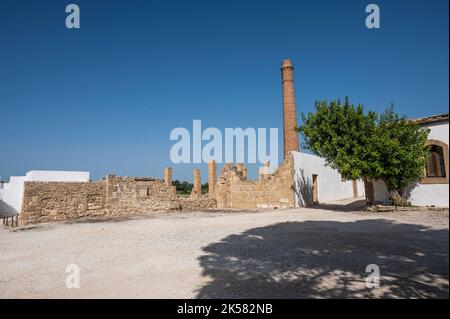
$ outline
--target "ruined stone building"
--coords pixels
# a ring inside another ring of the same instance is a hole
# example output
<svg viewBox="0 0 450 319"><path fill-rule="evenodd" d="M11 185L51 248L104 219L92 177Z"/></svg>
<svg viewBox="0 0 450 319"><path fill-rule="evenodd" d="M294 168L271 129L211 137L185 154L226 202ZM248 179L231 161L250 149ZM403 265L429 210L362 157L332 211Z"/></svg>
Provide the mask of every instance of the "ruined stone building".
<svg viewBox="0 0 450 319"><path fill-rule="evenodd" d="M290 208L313 205L318 203L365 196L367 187L369 200L384 201L383 184L378 181L366 186L362 181L344 181L338 172L326 166L322 158L300 151L297 130L297 119L294 89L294 67L291 60L284 60L281 65L284 155L284 162L271 174L267 163L259 169L258 180L249 180L246 167L241 163L226 163L218 174L216 161L208 164L208 172L209 194L202 194L200 169L194 170L194 186L190 196L178 195L172 183L172 168L165 168L163 179L144 177L121 177L109 175L98 181L89 181L89 172L30 171L25 176L11 177L10 182L0 184L0 215L19 215L21 224L100 217L123 217L150 214L156 212L224 209ZM417 120L432 130L429 143L433 146L433 155L426 169L426 177L421 183L420 187L413 191L414 204L434 205L448 207L448 115Z"/></svg>

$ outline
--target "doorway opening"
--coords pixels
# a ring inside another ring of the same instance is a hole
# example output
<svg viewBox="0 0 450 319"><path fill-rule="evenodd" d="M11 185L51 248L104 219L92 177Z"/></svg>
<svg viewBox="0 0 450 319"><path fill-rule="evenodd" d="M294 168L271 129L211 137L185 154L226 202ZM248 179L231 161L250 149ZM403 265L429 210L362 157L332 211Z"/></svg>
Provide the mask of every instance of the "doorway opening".
<svg viewBox="0 0 450 319"><path fill-rule="evenodd" d="M319 204L318 189L318 175L314 174L312 175L313 187L313 202L315 205Z"/></svg>

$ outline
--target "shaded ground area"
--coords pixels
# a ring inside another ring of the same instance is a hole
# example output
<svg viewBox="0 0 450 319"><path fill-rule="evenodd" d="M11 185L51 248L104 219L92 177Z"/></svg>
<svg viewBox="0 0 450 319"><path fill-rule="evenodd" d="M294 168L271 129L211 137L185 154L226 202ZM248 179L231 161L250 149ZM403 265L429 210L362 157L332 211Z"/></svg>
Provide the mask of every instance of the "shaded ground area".
<svg viewBox="0 0 450 319"><path fill-rule="evenodd" d="M411 214L367 214L360 212L334 211L328 208L280 210L258 212L196 213L161 214L150 218L90 223L49 224L16 233L0 227L0 298L271 298L448 298L448 212L415 212ZM380 288L370 289L365 287L366 267L369 263L379 265L381 275ZM70 263L80 267L80 289L67 289L65 283L68 274L65 270Z"/></svg>
<svg viewBox="0 0 450 319"><path fill-rule="evenodd" d="M207 255L200 257L200 263L204 270L204 274L213 278L213 282L199 290L199 298L336 298L375 297L394 298L448 298L448 230L435 230L417 225L397 224L387 220L363 220L354 222L316 221L288 222L251 229L241 234L229 236L204 248ZM365 285L366 265L375 264L380 267L380 289L367 289Z"/></svg>
<svg viewBox="0 0 450 319"><path fill-rule="evenodd" d="M363 197L359 197L357 198L352 198L350 199L331 202L323 203L319 203L318 205L311 207L313 208L336 211L348 212L365 210L366 206L366 199Z"/></svg>

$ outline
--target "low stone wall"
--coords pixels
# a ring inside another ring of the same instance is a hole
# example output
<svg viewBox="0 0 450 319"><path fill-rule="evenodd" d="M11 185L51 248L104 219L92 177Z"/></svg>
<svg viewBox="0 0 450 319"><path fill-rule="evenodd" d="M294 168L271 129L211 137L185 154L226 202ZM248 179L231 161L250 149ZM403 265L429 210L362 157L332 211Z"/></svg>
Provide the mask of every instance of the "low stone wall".
<svg viewBox="0 0 450 319"><path fill-rule="evenodd" d="M205 196L197 198L178 196L174 187L168 186L161 180L150 178L117 177L111 174L103 180L94 182L25 182L22 210L20 216L20 225L45 222L71 220L83 218L108 217L125 217L150 214L155 212L201 210L208 210L216 208L216 203L215 199Z"/></svg>
<svg viewBox="0 0 450 319"><path fill-rule="evenodd" d="M189 197L180 196L178 197L178 201L179 205L181 205L183 211L194 211L198 210L202 211L207 210L213 210L217 208L216 200L213 198L203 195L201 197L194 199L189 196Z"/></svg>
<svg viewBox="0 0 450 319"><path fill-rule="evenodd" d="M368 205L365 209L366 211L371 212L378 212L376 213L383 212L418 212L416 211L423 212L448 212L449 208L442 207L424 206L401 206L385 205L375 204L373 205Z"/></svg>
<svg viewBox="0 0 450 319"><path fill-rule="evenodd" d="M152 179L139 179L127 177L123 178L109 175L106 179L106 203L105 207L107 211L107 216L121 216L140 215L152 212L179 210L179 205L176 194L171 187L166 186L162 180Z"/></svg>
<svg viewBox="0 0 450 319"><path fill-rule="evenodd" d="M248 181L246 171L242 164L234 167L230 164L226 164L220 175L215 194L218 208L234 208L243 209L266 208L291 208L295 207L295 195L293 181L294 172L292 154L285 160L273 174L263 174L258 181Z"/></svg>
<svg viewBox="0 0 450 319"><path fill-rule="evenodd" d="M268 174L268 165L262 170L258 181L247 181L247 171L242 163L237 165L226 164L217 183L212 188L213 192L207 195L201 195L201 187L200 172L196 170L195 181L196 188L191 196L185 196L177 195L175 187L171 185L171 171L167 170L165 174L166 180L161 180L153 178L121 177L110 175L100 181L90 182L24 182L22 209L19 219L21 225L36 223L103 217L111 218L118 217L126 217L151 214L157 212L223 209L288 208L295 207L295 194L293 184L294 166L291 154L273 174ZM212 176L208 180L215 181L215 169L211 169ZM212 168L217 164L213 163Z"/></svg>
<svg viewBox="0 0 450 319"><path fill-rule="evenodd" d="M168 186L162 180L147 178L136 178L108 176L106 179L106 208L109 215L115 216L142 215L151 212L178 211L186 211L196 209L213 209L216 205L215 200L212 200L205 196L197 198L176 195L176 189L172 186Z"/></svg>
<svg viewBox="0 0 450 319"><path fill-rule="evenodd" d="M37 223L52 221L57 221L104 215L104 183L100 181L98 182L25 182L24 187L22 210L20 216L20 224Z"/></svg>

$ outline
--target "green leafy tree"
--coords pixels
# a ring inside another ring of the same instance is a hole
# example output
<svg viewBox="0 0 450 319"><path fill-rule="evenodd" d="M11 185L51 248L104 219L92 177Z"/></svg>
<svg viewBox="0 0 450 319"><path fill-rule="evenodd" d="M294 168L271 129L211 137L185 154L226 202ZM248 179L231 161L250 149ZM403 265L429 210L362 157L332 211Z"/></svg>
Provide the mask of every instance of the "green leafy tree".
<svg viewBox="0 0 450 319"><path fill-rule="evenodd" d="M392 199L396 205L405 205L407 201L405 189L408 185L418 180L422 176L427 154L425 143L429 132L421 128L417 124L397 115L392 107L380 115L374 112L365 112L362 105L352 105L346 97L344 104L339 100L328 103L326 101L316 102L314 113L302 114L303 123L298 129L304 138L304 147L308 149L313 153L325 159L327 165L337 170L346 180L365 179L370 180L381 179L386 183Z"/></svg>
<svg viewBox="0 0 450 319"><path fill-rule="evenodd" d="M185 181L182 181L176 180L172 182L173 187L174 186L176 186L177 192L178 194L183 195L188 195L191 193L193 186L193 184Z"/></svg>
<svg viewBox="0 0 450 319"><path fill-rule="evenodd" d="M406 190L409 185L418 181L423 177L424 170L429 150L426 146L429 130L421 128L418 124L410 121L405 116L401 117L394 112L393 105L388 110L380 115L378 121L375 133L372 137L371 142L370 149L373 155L374 162L372 163L373 177L381 179L385 182L392 201L396 205L408 205Z"/></svg>
<svg viewBox="0 0 450 319"><path fill-rule="evenodd" d="M176 181L172 181L172 185L175 186L176 186L177 194L183 195L187 195L191 194L194 185L193 184L186 181L174 180ZM204 194L208 193L209 186L208 183L204 183L206 184L202 184L201 187L202 194Z"/></svg>
<svg viewBox="0 0 450 319"><path fill-rule="evenodd" d="M371 137L375 133L377 115L373 112L365 113L362 105L355 106L350 104L348 98L342 104L340 100L332 101L328 104L326 101L316 102L315 109L315 113L302 114L303 125L299 129L304 138L304 148L308 149L315 154L325 159L327 165L339 171L342 176L348 180L358 179L370 175L371 170L369 157L370 153L368 149Z"/></svg>
<svg viewBox="0 0 450 319"><path fill-rule="evenodd" d="M207 194L209 191L209 184L207 183L203 184L202 183L201 188L202 194Z"/></svg>

